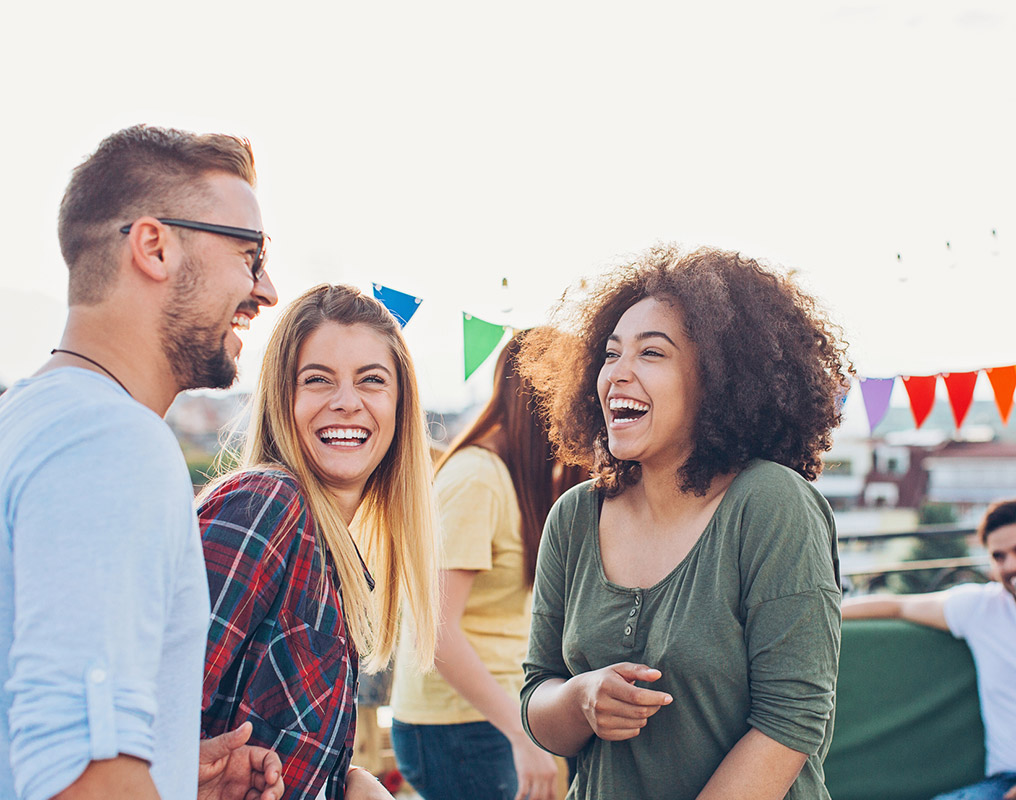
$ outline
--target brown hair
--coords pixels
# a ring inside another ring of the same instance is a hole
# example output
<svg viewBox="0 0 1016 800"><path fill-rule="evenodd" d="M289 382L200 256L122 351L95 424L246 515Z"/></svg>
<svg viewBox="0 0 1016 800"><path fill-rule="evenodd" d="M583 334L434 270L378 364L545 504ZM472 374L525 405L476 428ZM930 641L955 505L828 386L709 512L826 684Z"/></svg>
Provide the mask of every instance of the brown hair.
<svg viewBox="0 0 1016 800"><path fill-rule="evenodd" d="M367 671L379 669L388 662L398 637L400 601L405 599L414 620L420 666L428 669L432 662L436 632L436 527L431 496L431 466L424 415L420 401L414 367L398 323L381 303L350 286L322 284L302 294L285 309L269 340L252 404L251 416L240 469L282 467L297 477L322 541L333 558L342 590L344 615L351 638L362 656L367 657ZM293 414L299 351L309 336L328 321L342 325L364 324L386 339L396 365L398 394L394 440L365 485L363 499L351 526L364 546L364 556L377 583L374 592L369 591L350 532L302 447Z"/></svg>
<svg viewBox="0 0 1016 800"><path fill-rule="evenodd" d="M518 373L517 357L524 339L531 331L522 331L514 335L501 351L496 362L492 396L476 420L449 447L437 463L436 470L440 469L454 453L468 446L476 445L498 429L503 435L503 443L496 449L490 447L508 468L518 502L521 518L524 570L527 585L532 586L535 574L536 560L544 523L552 505L563 492L588 476L580 470L556 462L545 422L539 415L535 406L531 384Z"/></svg>
<svg viewBox="0 0 1016 800"><path fill-rule="evenodd" d="M197 134L173 129L136 125L113 134L102 141L96 151L74 170L60 206L58 233L62 253L69 270L69 304L96 304L105 297L116 276L116 251L122 240L119 228L140 216L176 217L204 196L202 177L207 173L222 172L242 178L253 187L257 182L251 146L247 140L221 134Z"/></svg>
<svg viewBox="0 0 1016 800"><path fill-rule="evenodd" d="M989 507L977 528L977 534L982 545L986 545L988 534L999 528L1016 523L1016 500L1002 500L994 503Z"/></svg>
<svg viewBox="0 0 1016 800"><path fill-rule="evenodd" d="M683 317L687 335L696 344L702 397L694 428L695 448L677 474L681 490L704 494L715 476L740 470L756 457L776 461L812 480L822 471L821 453L831 447L830 432L840 422L840 409L852 372L839 331L792 281L737 253L707 248L685 254L675 245L657 245L630 263L605 274L597 285L567 292L555 312L555 329L527 338L520 355L520 371L531 380L551 421L550 434L561 458L594 470L596 487L613 496L640 479L639 463L614 459L607 448L607 434L596 385L607 339L626 309L648 296L677 305Z"/></svg>

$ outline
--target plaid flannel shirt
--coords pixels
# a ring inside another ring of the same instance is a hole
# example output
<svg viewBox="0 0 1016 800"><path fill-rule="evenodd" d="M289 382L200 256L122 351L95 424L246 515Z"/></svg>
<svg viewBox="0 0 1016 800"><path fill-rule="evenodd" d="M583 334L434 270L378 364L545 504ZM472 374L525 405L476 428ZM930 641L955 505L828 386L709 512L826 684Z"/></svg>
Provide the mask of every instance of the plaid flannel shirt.
<svg viewBox="0 0 1016 800"><path fill-rule="evenodd" d="M347 638L338 581L330 559L318 544L313 520L295 478L282 470L240 472L218 487L198 508L212 604L202 704L202 735L214 737L248 720L254 725L250 743L274 749L282 760L286 800L314 800L327 780L327 799L343 799L345 775L353 752L358 655Z"/></svg>

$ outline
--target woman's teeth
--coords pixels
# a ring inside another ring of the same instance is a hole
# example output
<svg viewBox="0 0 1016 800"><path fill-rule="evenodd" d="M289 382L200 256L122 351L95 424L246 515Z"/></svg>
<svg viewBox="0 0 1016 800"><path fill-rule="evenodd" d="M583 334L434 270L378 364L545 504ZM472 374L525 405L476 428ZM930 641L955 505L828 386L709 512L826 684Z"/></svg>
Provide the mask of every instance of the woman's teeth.
<svg viewBox="0 0 1016 800"><path fill-rule="evenodd" d="M626 398L613 398L609 400L608 406L610 410L627 409L643 412L647 412L650 407L648 404L635 400Z"/></svg>
<svg viewBox="0 0 1016 800"><path fill-rule="evenodd" d="M360 444L368 438L369 432L361 428L331 428L320 432L319 436L323 443L345 446L355 446Z"/></svg>
<svg viewBox="0 0 1016 800"><path fill-rule="evenodd" d="M629 424L635 422L646 414L650 408L649 404L629 398L611 398L608 402L608 407L611 413L612 421L616 424Z"/></svg>

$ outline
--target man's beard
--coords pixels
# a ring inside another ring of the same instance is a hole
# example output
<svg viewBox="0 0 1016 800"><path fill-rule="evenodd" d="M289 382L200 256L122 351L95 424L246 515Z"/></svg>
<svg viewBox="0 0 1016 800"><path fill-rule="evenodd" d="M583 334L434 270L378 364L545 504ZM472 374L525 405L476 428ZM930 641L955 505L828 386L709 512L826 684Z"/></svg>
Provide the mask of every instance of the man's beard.
<svg viewBox="0 0 1016 800"><path fill-rule="evenodd" d="M160 331L164 349L173 374L180 391L202 388L229 388L237 377L236 361L226 352L220 321L210 324L198 316L195 310L201 306L202 284L199 267L188 254L184 261L161 322Z"/></svg>

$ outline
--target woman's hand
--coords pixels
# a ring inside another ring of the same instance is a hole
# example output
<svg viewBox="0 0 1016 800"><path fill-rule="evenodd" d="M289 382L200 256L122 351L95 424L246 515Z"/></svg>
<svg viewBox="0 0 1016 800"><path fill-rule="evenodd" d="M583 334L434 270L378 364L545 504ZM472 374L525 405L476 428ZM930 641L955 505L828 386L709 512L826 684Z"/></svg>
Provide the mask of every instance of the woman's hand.
<svg viewBox="0 0 1016 800"><path fill-rule="evenodd" d="M514 800L556 800L557 763L551 755L534 744L526 734L516 737L509 737L518 781L518 791Z"/></svg>
<svg viewBox="0 0 1016 800"><path fill-rule="evenodd" d="M345 799L350 800L393 800L391 795L374 775L364 768L351 765L346 774L345 789Z"/></svg>
<svg viewBox="0 0 1016 800"><path fill-rule="evenodd" d="M579 683L578 698L581 711L596 736L607 741L619 741L635 738L647 723L648 718L673 701L672 696L664 692L634 686L636 680L652 682L658 680L662 673L658 670L642 664L623 662L594 671L574 676L571 680Z"/></svg>

